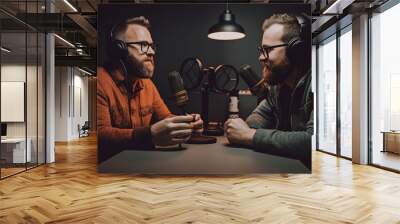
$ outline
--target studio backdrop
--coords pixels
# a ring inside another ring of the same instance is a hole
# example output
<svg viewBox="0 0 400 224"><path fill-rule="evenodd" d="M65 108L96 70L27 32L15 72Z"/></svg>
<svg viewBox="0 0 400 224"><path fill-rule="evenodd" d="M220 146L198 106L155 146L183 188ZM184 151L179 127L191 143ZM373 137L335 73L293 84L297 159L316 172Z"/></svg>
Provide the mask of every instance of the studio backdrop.
<svg viewBox="0 0 400 224"><path fill-rule="evenodd" d="M310 27L310 6L306 4L106 4L101 4L98 10L98 79L97 92L98 172L119 172L149 174L235 174L258 173L311 173L311 142L313 113L312 94L308 92L310 79L306 69L303 77L296 79L297 83L290 92L291 98L283 96L276 85L271 89L268 84L262 98L249 91L249 85L243 77L243 73L253 73L261 79L265 73L264 62L260 62L263 52L268 51L271 57L275 49L259 48L263 40L262 22L273 15L284 14L304 18L301 28L304 47L295 55L304 59L302 68L311 69L311 59L310 30L303 27ZM191 135L200 138L182 144L162 145L153 144L159 140L154 135L151 126L162 120L184 114L200 114L204 123L202 133L194 131ZM284 110L269 108L261 117L260 124L250 125L253 129L265 129L256 133L251 144L245 144L229 142L224 124L228 118L238 117L244 121L256 110L264 112L263 104L287 109L286 120ZM225 29L236 32L244 38L230 40L217 40L211 34ZM184 105L180 104L179 95L182 91L188 93L184 98ZM178 87L172 83L174 79L178 79ZM270 95L273 89L277 90L275 96ZM136 29L129 29L132 21ZM270 125L263 125L262 121L269 121ZM149 68L153 68L149 79ZM242 65L248 65L247 70Z"/></svg>

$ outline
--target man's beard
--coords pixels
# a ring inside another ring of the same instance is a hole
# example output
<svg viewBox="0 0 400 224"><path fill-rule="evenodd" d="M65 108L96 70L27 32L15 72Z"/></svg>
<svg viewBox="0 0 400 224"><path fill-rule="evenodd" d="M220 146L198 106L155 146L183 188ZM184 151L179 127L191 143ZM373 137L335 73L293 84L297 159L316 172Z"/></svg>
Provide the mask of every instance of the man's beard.
<svg viewBox="0 0 400 224"><path fill-rule="evenodd" d="M270 74L269 76L266 80L269 85L277 85L283 83L288 77L291 71L291 67L289 64L279 65L274 65L270 63L266 62L265 62L264 66L267 66L267 69L270 70Z"/></svg>
<svg viewBox="0 0 400 224"><path fill-rule="evenodd" d="M136 58L131 55L129 55L125 61L124 59L124 63L127 71L128 78L130 76L131 79L136 78L151 78L152 76L152 72L148 70L147 69L144 65L144 63L139 62Z"/></svg>

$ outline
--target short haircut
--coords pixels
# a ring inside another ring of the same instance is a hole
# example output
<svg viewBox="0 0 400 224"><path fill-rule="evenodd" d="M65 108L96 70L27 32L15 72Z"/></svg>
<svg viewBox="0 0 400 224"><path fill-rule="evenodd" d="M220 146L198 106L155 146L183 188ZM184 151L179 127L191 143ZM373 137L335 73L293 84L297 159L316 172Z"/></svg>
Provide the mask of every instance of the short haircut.
<svg viewBox="0 0 400 224"><path fill-rule="evenodd" d="M112 36L117 39L122 39L121 37L126 31L128 26L134 24L143 26L147 28L148 29L150 29L150 21L143 16L139 16L141 17L131 17L118 24L113 28L112 32Z"/></svg>
<svg viewBox="0 0 400 224"><path fill-rule="evenodd" d="M284 33L282 37L282 41L286 43L287 43L293 38L301 38L301 27L296 17L288 14L275 14L263 21L262 29L263 33L267 29L274 24L280 24L284 25Z"/></svg>

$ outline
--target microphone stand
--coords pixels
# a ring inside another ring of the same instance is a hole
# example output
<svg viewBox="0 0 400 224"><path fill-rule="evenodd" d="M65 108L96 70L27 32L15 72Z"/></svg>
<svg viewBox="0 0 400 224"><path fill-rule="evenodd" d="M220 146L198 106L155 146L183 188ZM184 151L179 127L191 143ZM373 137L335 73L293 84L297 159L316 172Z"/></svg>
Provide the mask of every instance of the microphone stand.
<svg viewBox="0 0 400 224"><path fill-rule="evenodd" d="M201 116L203 120L204 124L204 134L207 135L208 135L208 130L209 116L208 111L209 101L209 97L210 87L208 77L210 76L208 76L206 80L203 84L201 90L201 99L202 103L201 112Z"/></svg>
<svg viewBox="0 0 400 224"><path fill-rule="evenodd" d="M188 143L193 144L212 144L216 142L218 140L214 137L208 136L208 120L209 122L208 109L209 96L210 86L210 76L208 76L208 78L204 83L201 90L202 94L202 103L201 116L203 120L203 133L194 132L192 133L193 135L189 138ZM188 114L183 106L182 108L181 106L181 110L184 115ZM179 144L179 147L181 147L181 144ZM209 72L208 70L207 73Z"/></svg>
<svg viewBox="0 0 400 224"><path fill-rule="evenodd" d="M182 114L184 115L188 115L188 114L183 106L182 105L181 110ZM179 143L179 147L178 145L179 149L184 149L182 147L182 143Z"/></svg>
<svg viewBox="0 0 400 224"><path fill-rule="evenodd" d="M203 134L207 136L214 136L223 135L223 130L218 130L218 126L217 125L216 130L210 130L209 127L209 98L212 82L213 84L212 77L212 72L214 72L213 68L208 68L204 71L204 75L207 76L203 84L202 83L201 94L202 107L201 110L201 115L204 122L204 129Z"/></svg>
<svg viewBox="0 0 400 224"><path fill-rule="evenodd" d="M203 133L201 133L193 131L191 136L187 142L187 143L192 144L212 144L216 142L217 140L215 137L205 136L203 130ZM187 115L189 115L188 114L184 108L185 107L181 107L182 114ZM195 118L193 115L193 119L192 122L196 121L195 120ZM179 148L182 149L181 143L180 145L179 143ZM203 123L204 125L204 120Z"/></svg>

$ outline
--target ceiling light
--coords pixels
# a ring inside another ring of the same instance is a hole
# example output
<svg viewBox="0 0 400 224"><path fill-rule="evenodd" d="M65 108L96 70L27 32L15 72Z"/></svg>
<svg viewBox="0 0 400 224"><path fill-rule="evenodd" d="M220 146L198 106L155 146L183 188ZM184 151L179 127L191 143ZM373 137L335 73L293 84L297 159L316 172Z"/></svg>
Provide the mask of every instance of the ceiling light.
<svg viewBox="0 0 400 224"><path fill-rule="evenodd" d="M337 0L327 8L322 14L342 14L344 9L350 5L355 1L353 0Z"/></svg>
<svg viewBox="0 0 400 224"><path fill-rule="evenodd" d="M75 45L74 45L70 42L60 36L56 34L53 35L58 38L60 40L69 46L73 48L75 48Z"/></svg>
<svg viewBox="0 0 400 224"><path fill-rule="evenodd" d="M78 12L78 10L69 2L67 1L69 0L63 0L65 4L67 4L74 12Z"/></svg>
<svg viewBox="0 0 400 224"><path fill-rule="evenodd" d="M3 51L7 53L10 53L12 51L4 47L1 47L1 49L0 47L1 51Z"/></svg>
<svg viewBox="0 0 400 224"><path fill-rule="evenodd" d="M94 75L93 74L83 69L78 67L78 70L90 76Z"/></svg>

